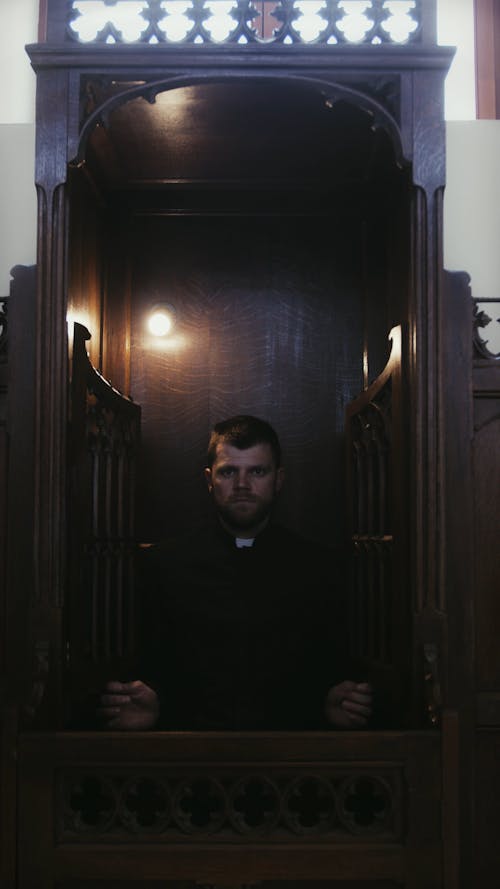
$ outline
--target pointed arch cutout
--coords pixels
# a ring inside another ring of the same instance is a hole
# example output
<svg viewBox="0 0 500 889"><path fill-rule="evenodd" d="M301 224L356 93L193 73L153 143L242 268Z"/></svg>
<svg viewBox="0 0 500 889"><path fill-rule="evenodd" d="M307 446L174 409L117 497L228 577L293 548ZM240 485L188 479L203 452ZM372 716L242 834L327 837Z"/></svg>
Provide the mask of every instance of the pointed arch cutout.
<svg viewBox="0 0 500 889"><path fill-rule="evenodd" d="M341 102L355 107L363 111L371 118L373 131L383 129L389 136L394 152L395 162L401 166L410 163L410 158L405 156L401 130L395 117L376 99L359 89L322 78L292 74L279 74L275 75L271 72L252 72L251 76L236 74L232 72L224 75L211 73L202 75L181 75L148 82L143 82L105 100L88 117L80 130L76 154L69 162L77 166L84 163L88 142L92 132L98 124L106 125L113 111L122 106L138 98L144 98L149 104L155 104L157 96L161 93L189 87L204 85L229 84L233 85L264 82L292 87L296 86L309 87L323 98L326 108L333 108Z"/></svg>

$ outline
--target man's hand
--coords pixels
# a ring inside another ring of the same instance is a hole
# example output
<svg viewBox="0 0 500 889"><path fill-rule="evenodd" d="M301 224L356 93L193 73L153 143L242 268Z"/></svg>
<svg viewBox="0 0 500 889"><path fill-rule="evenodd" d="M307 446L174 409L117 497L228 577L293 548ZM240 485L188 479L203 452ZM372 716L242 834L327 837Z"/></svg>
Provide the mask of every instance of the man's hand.
<svg viewBox="0 0 500 889"><path fill-rule="evenodd" d="M143 682L138 680L124 683L117 681L108 682L103 693L100 698L100 706L97 713L102 720L105 728L116 730L146 730L155 726L159 716L159 701L156 692Z"/></svg>
<svg viewBox="0 0 500 889"><path fill-rule="evenodd" d="M329 723L339 728L361 728L365 726L371 716L373 708L373 695L371 686L367 682L359 683L347 680L329 689L325 704L325 715Z"/></svg>

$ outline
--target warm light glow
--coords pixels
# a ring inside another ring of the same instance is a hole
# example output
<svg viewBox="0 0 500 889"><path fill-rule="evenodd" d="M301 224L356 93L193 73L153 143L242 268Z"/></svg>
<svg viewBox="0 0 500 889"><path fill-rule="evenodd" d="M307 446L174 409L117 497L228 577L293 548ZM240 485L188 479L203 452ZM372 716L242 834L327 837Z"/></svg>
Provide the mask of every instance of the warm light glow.
<svg viewBox="0 0 500 889"><path fill-rule="evenodd" d="M68 329L68 333L71 339L73 335L73 327L76 322L86 327L90 331L92 331L91 319L88 313L82 310L68 310L66 318Z"/></svg>
<svg viewBox="0 0 500 889"><path fill-rule="evenodd" d="M171 332L173 325L173 317L171 312L163 308L156 308L149 317L147 321L149 332L156 337L162 337L166 336Z"/></svg>

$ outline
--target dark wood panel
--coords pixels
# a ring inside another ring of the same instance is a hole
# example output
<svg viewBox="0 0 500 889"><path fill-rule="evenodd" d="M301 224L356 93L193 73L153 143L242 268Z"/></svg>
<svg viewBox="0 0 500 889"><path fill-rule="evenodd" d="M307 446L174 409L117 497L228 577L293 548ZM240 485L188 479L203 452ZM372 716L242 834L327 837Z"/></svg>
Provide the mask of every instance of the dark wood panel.
<svg viewBox="0 0 500 889"><path fill-rule="evenodd" d="M72 339L72 325L76 321L86 326L92 332L92 339L89 345L91 359L95 366L102 368L102 354L101 331L106 262L105 219L104 209L87 178L81 170L70 169L69 173L70 201L68 284L68 305L69 335Z"/></svg>
<svg viewBox="0 0 500 889"><path fill-rule="evenodd" d="M159 92L154 102L137 95L139 84L107 117L105 129L95 128L90 136L89 160L98 180L109 186L146 186L171 181L217 182L224 183L274 181L320 183L364 182L396 174L393 148L386 132L373 128L373 116L347 100L335 102L313 84L297 80L292 84L271 78L199 83ZM101 85L90 83L88 93L100 100ZM393 102L398 87L394 84L389 100L383 94L377 98ZM337 90L331 90L337 100Z"/></svg>
<svg viewBox="0 0 500 889"><path fill-rule="evenodd" d="M5 488L7 501L8 529L6 553L6 607L3 616L5 620L5 662L8 679L8 701L23 702L27 719L33 717L32 706L36 697L35 652L40 632L48 639L49 629L36 627L34 600L35 587L34 566L33 518L35 501L34 452L35 413L34 392L35 379L36 267L17 266L12 271L11 294L9 302L8 341L8 404L7 425L8 471Z"/></svg>
<svg viewBox="0 0 500 889"><path fill-rule="evenodd" d="M107 881L154 886L160 879L237 887L258 882L268 887L311 885L341 887L344 880L355 888L369 886L437 889L441 884L440 819L440 735L417 733L131 733L69 734L32 734L21 737L21 821L25 831L25 854L21 863L20 889L31 889L33 878L43 874L42 886L73 885L75 874L86 885L106 886ZM279 818L254 823L256 799L241 800L242 787L250 781L266 783L267 793L283 798ZM224 808L210 829L198 822L196 813L184 798L198 780L197 795L216 795ZM339 797L331 823L327 812L296 792L316 782L316 786ZM169 812L162 807L160 796L175 788ZM29 830L34 809L42 815L38 831ZM297 825L294 818L305 804L308 824ZM183 825L169 834L170 817Z"/></svg>
<svg viewBox="0 0 500 889"><path fill-rule="evenodd" d="M105 257L106 276L104 285L105 295L103 302L102 333L102 359L99 369L111 384L127 396L131 394L130 379L131 326L130 319L131 298L130 287L130 260L128 248L128 215L113 214L108 221L106 228L104 253Z"/></svg>
<svg viewBox="0 0 500 889"><path fill-rule="evenodd" d="M303 533L329 541L343 535L343 475L342 450L344 405L362 389L364 258L358 224L329 230L313 220L219 219L206 220L185 218L138 221L133 246L131 392L143 406L142 529L147 537L189 526L209 508L201 474L209 429L218 419L240 412L259 414L274 423L283 441L288 480L282 495L282 514ZM169 340L153 342L143 329L150 305L163 299L176 309L177 326ZM383 278L383 264L372 272Z"/></svg>
<svg viewBox="0 0 500 889"><path fill-rule="evenodd" d="M0 649L0 785L2 789L0 803L0 884L7 889L14 889L16 882L17 771L16 751L19 722L36 716L35 687L37 680L34 653L36 647L32 605L34 588L33 567L33 512L34 504L33 473L35 304L36 272L34 267L17 266L13 269L7 316L2 316L2 335L0 340ZM43 680L37 690L43 690Z"/></svg>
<svg viewBox="0 0 500 889"><path fill-rule="evenodd" d="M377 879L367 881L353 880L322 879L313 877L306 880L267 880L254 883L220 882L207 886L207 889L255 889L297 889L352 889L404 889L404 883ZM56 889L144 889L144 881L128 880L89 880L70 879L70 881L58 882ZM178 880L174 881L166 880L148 881L148 889L200 889L200 883L187 880Z"/></svg>
<svg viewBox="0 0 500 889"><path fill-rule="evenodd" d="M475 858L476 867L475 884L482 889L497 889L500 869L500 847L498 840L500 825L500 731L483 729L477 733L475 770L476 774L476 789Z"/></svg>
<svg viewBox="0 0 500 889"><path fill-rule="evenodd" d="M0 619L1 623L0 632L0 677L5 677L5 660L6 648L5 644L7 600L6 596L7 532L7 491L8 469L8 439L4 423L0 421Z"/></svg>
<svg viewBox="0 0 500 889"><path fill-rule="evenodd" d="M500 587L499 533L500 529L500 464L498 458L500 435L500 402L497 401L497 415L475 433L473 451L474 485L475 573L476 645L476 677L479 690L500 690L500 650L498 642L500 635L500 602L498 594Z"/></svg>

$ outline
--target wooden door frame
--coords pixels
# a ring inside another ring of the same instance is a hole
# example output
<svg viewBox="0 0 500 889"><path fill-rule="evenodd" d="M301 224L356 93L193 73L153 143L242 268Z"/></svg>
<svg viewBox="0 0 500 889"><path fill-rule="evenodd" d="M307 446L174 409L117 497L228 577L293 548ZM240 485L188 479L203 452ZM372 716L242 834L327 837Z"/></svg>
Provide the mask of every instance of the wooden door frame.
<svg viewBox="0 0 500 889"><path fill-rule="evenodd" d="M286 51L229 53L225 47L197 53L196 47L184 47L181 53L166 48L76 46L37 44L28 49L38 77L36 182L39 201L38 272L36 335L34 558L36 569L30 605L36 640L50 644L50 673L47 696L49 705L40 728L53 730L60 727L62 643L60 616L65 597L68 397L66 306L68 209L67 202L67 169L79 140L79 101L81 78L99 73L174 74L180 69L192 76L254 77L257 69L265 67L269 77L293 78L307 74L312 79L335 82L360 70L376 84L391 76L399 82L399 128L404 157L412 164L412 248L408 320L408 360L409 396L412 407L410 460L413 470L410 502L412 551L410 577L415 615L414 685L422 681L418 673L424 644L432 643L438 650L445 706L457 713L459 735L467 707L452 668L463 640L464 616L454 603L467 595L466 577L452 572L462 552L461 530L448 514L455 482L450 467L464 464L469 443L462 428L457 431L455 460L449 462L443 449L454 434L454 416L448 400L454 369L453 343L449 343L450 354L442 351L450 328L445 311L442 265L442 201L445 178L444 127L441 96L452 53L446 48L431 46L414 48L344 47L341 52L304 50L290 55ZM462 812L447 833L465 838L469 819ZM446 887L455 889L459 878L450 860ZM461 767L466 770L465 754L462 749Z"/></svg>
<svg viewBox="0 0 500 889"><path fill-rule="evenodd" d="M38 108L36 180L39 200L39 275L37 309L36 426L36 477L35 538L37 571L35 597L42 606L58 612L64 600L66 554L65 549L67 467L67 361L66 307L68 202L67 195L67 165L79 151L79 99L82 77L122 71L125 63L132 76L156 74L161 62L162 81L174 80L205 80L219 76L256 79L256 62L264 63L258 52L228 56L223 47L198 54L186 46L181 53L156 53L154 70L148 48L114 47L112 54L105 45L72 47L73 52L43 44L28 47L38 78L37 104ZM438 47L415 51L407 47L405 51L370 53L368 79L372 76L375 85L398 69L400 103L398 131L403 155L412 165L413 197L413 243L408 320L410 401L413 407L411 464L415 467L412 487L414 552L412 561L413 597L425 634L430 612L443 613L445 596L436 545L441 533L443 492L439 451L441 360L439 350L442 197L445 176L444 129L440 102L436 102L451 58L450 49ZM330 82L332 90L354 71L367 68L366 48L348 47L341 54L306 50L291 56L279 51L265 54L265 72L258 76L307 80L324 91ZM367 107L376 107L371 96L353 88L352 95ZM55 691L51 722L55 727L60 706L60 691ZM61 106L69 109L67 116L59 114Z"/></svg>

